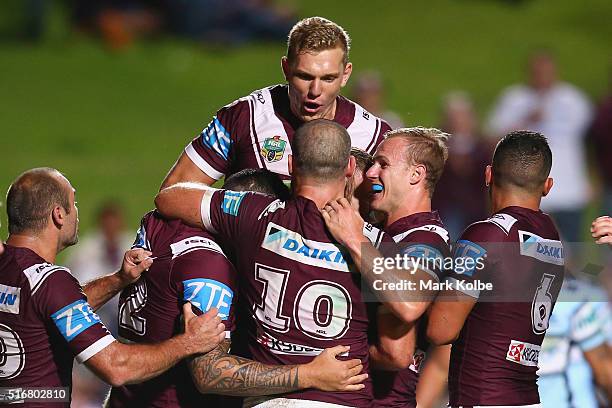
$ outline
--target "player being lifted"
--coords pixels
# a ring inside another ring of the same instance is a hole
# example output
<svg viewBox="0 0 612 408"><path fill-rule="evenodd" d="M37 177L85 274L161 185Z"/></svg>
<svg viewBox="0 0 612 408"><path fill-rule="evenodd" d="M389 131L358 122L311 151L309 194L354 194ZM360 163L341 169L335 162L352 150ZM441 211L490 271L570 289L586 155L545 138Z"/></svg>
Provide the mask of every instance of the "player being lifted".
<svg viewBox="0 0 612 408"><path fill-rule="evenodd" d="M194 317L189 306L183 309L186 329L184 333L168 339L158 344L126 345L115 341L94 312L124 287L138 278L141 272L151 265L150 253L141 249L127 252L120 272L93 281L83 288L67 269L54 263L58 252L77 242L78 215L74 190L67 179L54 169L39 168L27 171L17 178L10 187L7 196L7 205L9 236L0 253L0 321L0 382L3 387L19 388L38 387L71 387L73 358L86 365L103 380L114 385L138 382L157 376L186 356L211 351L223 338L224 326L214 310L201 317ZM70 407L68 391L68 402L56 402L47 400L27 402L29 407Z"/></svg>
<svg viewBox="0 0 612 408"><path fill-rule="evenodd" d="M353 102L339 95L351 75L352 65L349 61L350 38L344 29L333 22L321 17L311 17L298 22L289 33L286 56L280 61L287 85L275 85L256 91L220 109L206 128L185 149L163 182L162 188L181 181L196 181L210 185L225 175L229 175L246 168L265 168L288 179L287 162L292 151L294 131L302 124L311 120L321 118L332 120L346 128L351 138L351 145L372 152L380 142L384 133L390 129L389 125Z"/></svg>
<svg viewBox="0 0 612 408"><path fill-rule="evenodd" d="M363 368L359 360L341 361L334 358L344 350L341 346L327 350L308 363L300 365L267 365L229 354L231 343L229 336L235 327L234 303L239 295L234 268L210 233L198 228L191 227L178 220L166 221L155 210L144 216L134 245L151 251L156 262L139 280L122 292L119 311L119 332L122 337L137 343L147 343L166 340L174 335L180 328L179 320L182 302L188 301L203 312L215 306L225 322L227 338L213 351L188 362L182 363L160 376L145 383L112 388L109 407L197 407L228 404L227 398L211 395L202 395L197 392L230 395L266 395L290 392L305 388L317 388L323 390L352 390L363 386L352 386L351 377L359 375ZM260 169L237 172L226 180L226 186L238 190L246 189L274 196L286 196L288 190L277 175Z"/></svg>
<svg viewBox="0 0 612 408"><path fill-rule="evenodd" d="M368 372L367 312L361 297L360 283L351 272L351 267L341 248L330 238L319 210L326 202L343 196L347 177L352 176L355 166L354 158L350 158L350 138L345 128L334 122L322 119L304 124L294 135L292 155L289 159L289 169L292 176L293 197L285 202L253 193L218 190L190 183L180 184L162 190L155 199L159 210L164 216L181 218L188 223L205 228L236 247L236 266L243 284L241 291L250 309L251 318L241 323L248 326L248 347L254 360L269 364L293 364L309 362L325 348L343 344L347 357L359 359ZM354 392L323 392L312 390L292 392L259 405L273 407L287 400L294 407L341 406L369 407L372 399L371 385L368 380L366 387ZM375 243L382 238L382 233L374 228L369 233ZM254 405L258 401L247 400L247 405Z"/></svg>
<svg viewBox="0 0 612 408"><path fill-rule="evenodd" d="M440 292L429 313L428 337L436 344L452 343L449 377L450 406L539 406L539 399L536 373L539 353L553 307L559 293L564 277L564 252L558 233L550 217L539 210L541 199L552 189L553 181L549 176L552 160L552 154L545 137L537 133L518 130L507 135L497 144L491 165L487 167L485 177L490 194L493 214L489 219L470 225L461 236L454 251L455 271L450 273L448 281L455 286ZM475 283L479 281L489 283L493 287L483 290L458 283ZM467 267L460 271L458 265L478 265L478 259L483 260L480 267ZM477 261L468 263L468 258Z"/></svg>

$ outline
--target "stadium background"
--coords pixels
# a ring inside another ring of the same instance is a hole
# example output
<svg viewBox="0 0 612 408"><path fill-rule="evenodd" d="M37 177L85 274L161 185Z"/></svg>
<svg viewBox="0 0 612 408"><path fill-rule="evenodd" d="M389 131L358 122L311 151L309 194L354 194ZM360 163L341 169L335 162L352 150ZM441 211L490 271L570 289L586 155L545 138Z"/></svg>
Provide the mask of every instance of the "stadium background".
<svg viewBox="0 0 612 408"><path fill-rule="evenodd" d="M279 60L286 50L282 42L258 42L234 49L222 49L171 38L138 42L124 52L111 53L94 39L70 32L62 2L49 3L49 22L40 44L21 43L10 36L20 22L20 1L4 0L0 6L0 26L4 40L0 42L0 152L0 185L4 193L10 182L22 171L35 166L53 166L66 173L77 190L82 234L92 227L94 210L100 201L113 196L127 206L129 226L135 229L142 214L152 207L152 199L162 179L189 140L206 125L217 108L260 87L283 81ZM525 55L535 47L548 46L557 54L562 77L583 89L594 101L602 96L609 87L612 5L608 0L570 1L463 1L437 0L425 2L387 1L333 1L290 1L300 16L323 15L345 26L354 41L351 56L356 74L369 69L380 70L385 81L389 107L399 113L408 125L438 126L441 98L448 90L463 89L472 94L481 118L485 116L501 89L524 78ZM2 207L0 236L7 237L5 208Z"/></svg>

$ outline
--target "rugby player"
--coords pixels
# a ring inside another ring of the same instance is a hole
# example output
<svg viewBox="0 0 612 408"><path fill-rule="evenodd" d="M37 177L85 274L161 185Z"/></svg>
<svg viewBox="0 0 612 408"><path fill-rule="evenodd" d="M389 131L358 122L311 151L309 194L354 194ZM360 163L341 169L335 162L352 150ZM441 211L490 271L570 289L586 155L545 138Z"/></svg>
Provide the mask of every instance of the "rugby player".
<svg viewBox="0 0 612 408"><path fill-rule="evenodd" d="M427 333L430 340L436 344L452 344L449 378L450 407L475 406L540 407L536 372L541 345L548 326L550 317L564 278L564 255L558 232L551 218L539 210L541 200L552 189L553 181L549 176L552 163L552 154L545 137L538 133L527 131L516 131L508 134L497 144L491 165L486 167L485 180L490 192L493 215L486 220L474 223L465 230L454 249L454 271L449 272L447 280L452 286L440 292L430 311Z"/></svg>
<svg viewBox="0 0 612 408"><path fill-rule="evenodd" d="M564 282L556 305L550 319L550 325L545 336L539 356L538 385L542 408L595 408L599 406L596 397L595 382L605 392L608 397L612 396L612 365L610 349L607 343L607 327L610 323L610 312L608 308L607 296L604 290L581 280L569 277Z"/></svg>
<svg viewBox="0 0 612 408"><path fill-rule="evenodd" d="M192 225L202 227L219 236L232 241L236 248L236 266L244 285L242 292L252 312L252 319L240 323L248 326L248 344L251 355L257 361L269 364L296 364L308 362L326 348L342 345L347 357L359 359L368 372L368 318L358 279L351 272L350 261L327 231L319 210L329 201L343 196L347 178L354 174L355 160L350 155L351 142L346 128L332 121L321 119L304 124L296 131L293 141L293 152L288 161L292 182L293 194L291 200L283 201L252 193L213 189L196 183L182 183L162 190L155 199L160 212L168 217L179 218ZM372 399L371 385L367 380L364 388L352 392L325 392L310 390L289 393L263 402L247 399L246 404L261 407L274 407L284 404L295 407L369 407ZM368 234L376 244L383 236L381 232L368 226Z"/></svg>
<svg viewBox="0 0 612 408"><path fill-rule="evenodd" d="M436 212L431 209L431 197L441 174L448 154L445 142L448 136L439 130L418 127L399 129L388 132L376 151L373 164L365 173L371 188L369 208L382 213L386 216L384 231L393 237L395 242L401 243L400 253L414 259L422 258L430 261L423 270L430 274L438 282L444 277L441 268L445 259L450 256L449 235ZM391 313L386 305L380 305L377 315L377 343L369 349L373 367L381 369L372 372L375 400L373 406L378 407L395 406L416 407L416 389L419 370L429 347L423 332L417 335L417 349L413 355L409 350L414 346L414 337L419 332L424 322L408 323ZM324 211L327 224L336 239L345 243L359 235L359 230L352 231L345 227L352 224L339 217L345 208L339 203L330 203ZM450 348L445 346L436 352L440 355L434 361L444 366L445 354L447 366ZM422 313L433 298L417 302ZM406 359L410 359L409 363L402 363Z"/></svg>
<svg viewBox="0 0 612 408"><path fill-rule="evenodd" d="M74 190L69 182L59 171L49 168L37 168L25 172L14 181L7 192L7 208L9 236L0 257L0 342L2 353L0 369L2 387L23 388L26 397L31 387L52 387L51 394L61 398L58 387L68 387L65 402L50 399L47 393L37 402L31 401L28 406L69 407L73 358L86 365L103 380L116 386L146 380L155 376L170 368L181 359L194 354L207 352L216 347L223 338L224 326L214 310L196 319L188 305L184 308L185 332L158 344L136 345L125 345L116 341L104 326L94 311L126 285L138 278L142 271L151 266L150 252L139 250L126 252L121 272L96 280L82 288L67 268L54 264L57 255L60 251L77 242L78 216ZM3 401L19 399L20 395L8 392Z"/></svg>
<svg viewBox="0 0 612 408"><path fill-rule="evenodd" d="M134 246L152 251L155 262L148 272L121 294L119 313L119 335L138 344L167 340L178 332L181 306L186 300L203 312L215 306L226 325L226 339L212 351L189 362L179 364L164 374L144 383L112 388L109 407L199 407L223 403L227 406L227 398L210 395L203 396L197 392L242 396L284 393L310 387L331 390L350 390L351 373L359 374L363 368L359 360L345 362L334 358L344 350L338 346L322 353L309 363L298 365L268 365L230 354L231 341L229 337L235 326L234 302L239 295L234 268L212 236L204 230L188 226L178 220L166 221L155 210L144 215ZM286 195L289 191L276 174L260 169L248 169L234 174L226 180L225 186L232 187L234 191L246 189L276 197ZM190 368L195 382L191 381Z"/></svg>
<svg viewBox="0 0 612 408"><path fill-rule="evenodd" d="M258 90L220 109L206 128L185 149L163 182L162 188L181 181L194 181L212 185L216 180L245 168L266 168L289 179L288 158L292 151L294 131L302 124L314 119L323 118L335 121L347 129L353 146L372 152L380 142L384 133L391 129L386 122L366 111L359 105L339 95L351 75L352 65L349 61L350 38L344 29L331 21L318 16L300 20L291 30L288 37L287 55L280 61L287 85L276 85Z"/></svg>

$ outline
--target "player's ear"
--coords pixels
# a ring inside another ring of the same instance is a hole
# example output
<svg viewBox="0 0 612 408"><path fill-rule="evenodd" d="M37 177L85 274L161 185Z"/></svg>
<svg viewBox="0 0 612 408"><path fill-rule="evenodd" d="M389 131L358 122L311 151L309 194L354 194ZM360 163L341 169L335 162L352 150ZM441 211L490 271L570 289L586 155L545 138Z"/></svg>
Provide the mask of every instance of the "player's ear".
<svg viewBox="0 0 612 408"><path fill-rule="evenodd" d="M341 86L344 87L347 83L351 75L352 71L352 63L350 62L348 62L345 67L343 72Z"/></svg>
<svg viewBox="0 0 612 408"><path fill-rule="evenodd" d="M290 153L288 156L288 171L289 175L292 175L293 171L293 161L292 156Z"/></svg>
<svg viewBox="0 0 612 408"><path fill-rule="evenodd" d="M56 227L60 228L64 225L65 221L66 213L64 209L61 205L57 205L52 209L51 213L51 217L52 221Z"/></svg>
<svg viewBox="0 0 612 408"><path fill-rule="evenodd" d="M415 165L410 175L410 184L416 184L425 179L426 175L426 167L421 164L417 164L419 165Z"/></svg>
<svg viewBox="0 0 612 408"><path fill-rule="evenodd" d="M350 155L349 160L345 169L345 176L351 178L353 177L356 167L356 160L354 156Z"/></svg>
<svg viewBox="0 0 612 408"><path fill-rule="evenodd" d="M287 57L285 56L284 55L281 59L281 66L285 80L288 81L290 76L290 65Z"/></svg>
<svg viewBox="0 0 612 408"><path fill-rule="evenodd" d="M543 197L547 196L554 184L554 182L553 178L549 177L548 177L544 183L542 194Z"/></svg>
<svg viewBox="0 0 612 408"><path fill-rule="evenodd" d="M491 165L487 165L485 169L485 186L488 187L491 185L493 176L492 171L492 167Z"/></svg>

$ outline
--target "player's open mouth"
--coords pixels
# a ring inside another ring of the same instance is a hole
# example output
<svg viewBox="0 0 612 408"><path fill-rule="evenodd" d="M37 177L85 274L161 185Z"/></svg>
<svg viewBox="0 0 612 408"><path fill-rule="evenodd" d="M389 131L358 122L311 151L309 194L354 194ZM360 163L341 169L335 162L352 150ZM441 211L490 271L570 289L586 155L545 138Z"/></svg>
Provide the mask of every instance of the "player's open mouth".
<svg viewBox="0 0 612 408"><path fill-rule="evenodd" d="M373 185L372 183L372 188L371 192L372 196L375 196L382 193L384 191L384 187L382 184L374 183Z"/></svg>
<svg viewBox="0 0 612 408"><path fill-rule="evenodd" d="M309 113L316 113L320 107L320 105L316 103L310 102L304 102L304 110Z"/></svg>

